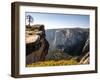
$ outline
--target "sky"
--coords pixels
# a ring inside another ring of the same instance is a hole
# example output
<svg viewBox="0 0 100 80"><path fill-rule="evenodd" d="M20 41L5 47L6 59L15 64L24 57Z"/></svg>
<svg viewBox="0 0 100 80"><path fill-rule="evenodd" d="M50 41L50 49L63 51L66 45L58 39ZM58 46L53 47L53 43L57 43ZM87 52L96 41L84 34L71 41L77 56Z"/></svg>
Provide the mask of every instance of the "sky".
<svg viewBox="0 0 100 80"><path fill-rule="evenodd" d="M74 27L79 28L77 27L82 28L89 28L90 26L90 16L88 15L84 15L70 14L66 14L52 13L43 13L31 12L27 12L26 11L25 16L30 15L31 15L34 20L31 24L31 25L38 24L43 24L45 27L45 29L50 29L65 28L76 28ZM27 18L26 20L26 26L28 23Z"/></svg>

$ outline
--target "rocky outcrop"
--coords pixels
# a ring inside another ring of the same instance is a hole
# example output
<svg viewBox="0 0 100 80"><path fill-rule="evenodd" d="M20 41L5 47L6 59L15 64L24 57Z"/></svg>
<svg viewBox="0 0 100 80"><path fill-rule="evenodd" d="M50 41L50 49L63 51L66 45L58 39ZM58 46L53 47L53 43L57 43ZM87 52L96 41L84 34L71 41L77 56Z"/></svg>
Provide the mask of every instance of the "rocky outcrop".
<svg viewBox="0 0 100 80"><path fill-rule="evenodd" d="M84 54L88 52L89 52L89 42L90 42L88 38L87 41L86 41L82 51L83 55Z"/></svg>
<svg viewBox="0 0 100 80"><path fill-rule="evenodd" d="M79 63L82 64L89 64L89 40L88 38L83 48L82 53L79 58Z"/></svg>
<svg viewBox="0 0 100 80"><path fill-rule="evenodd" d="M82 57L79 63L80 64L89 64L89 52L87 53L83 56Z"/></svg>
<svg viewBox="0 0 100 80"><path fill-rule="evenodd" d="M63 53L62 56L63 56L64 53L64 57L65 55L67 59L68 58L71 56L73 57L71 58L78 58L83 52L84 51L87 49L84 50L84 47L86 46L84 46L88 37L89 37L89 29L79 28L66 28L64 29L54 29L46 30L46 38L48 41L50 45L48 54L46 58L48 59L49 58L53 56L54 54L53 52L57 53L55 54L59 53Z"/></svg>
<svg viewBox="0 0 100 80"><path fill-rule="evenodd" d="M26 64L30 64L34 62L41 61L45 60L45 56L48 54L49 44L45 37L45 34L44 25L34 25L30 27L27 27L26 30L26 40L25 38L26 44Z"/></svg>

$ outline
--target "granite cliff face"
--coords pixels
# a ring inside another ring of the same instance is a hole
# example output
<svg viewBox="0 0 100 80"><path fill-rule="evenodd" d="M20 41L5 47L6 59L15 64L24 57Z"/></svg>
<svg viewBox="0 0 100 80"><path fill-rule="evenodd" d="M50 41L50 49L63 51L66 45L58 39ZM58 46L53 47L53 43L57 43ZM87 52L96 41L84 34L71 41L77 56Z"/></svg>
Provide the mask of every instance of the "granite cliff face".
<svg viewBox="0 0 100 80"><path fill-rule="evenodd" d="M48 41L50 45L49 49L48 54L46 57L46 59L51 59L56 55L57 59L58 58L57 56L59 56L59 59L64 58L70 59L73 58L78 59L81 55L83 56L85 56L81 54L85 54L87 51L85 52L86 49L89 51L87 48L88 48L89 44L88 46L86 42L89 37L89 29L79 28L66 28L64 29L52 29L46 30L46 38ZM53 53L57 53L55 54ZM58 53L58 55L57 54Z"/></svg>
<svg viewBox="0 0 100 80"><path fill-rule="evenodd" d="M41 61L45 60L45 56L48 54L49 44L45 37L45 34L44 25L34 25L30 27L26 26L26 40L25 38L26 44L26 64L30 64L34 62Z"/></svg>
<svg viewBox="0 0 100 80"><path fill-rule="evenodd" d="M44 25L41 25L37 24L39 25L34 25L30 27L26 26L26 40L25 38L26 44L26 64L30 64L35 62L47 60L59 60L63 59L68 60L74 59L78 61L80 65L81 64L88 64L89 62L89 29L79 28L72 28L56 29L50 29L46 30L44 29Z"/></svg>

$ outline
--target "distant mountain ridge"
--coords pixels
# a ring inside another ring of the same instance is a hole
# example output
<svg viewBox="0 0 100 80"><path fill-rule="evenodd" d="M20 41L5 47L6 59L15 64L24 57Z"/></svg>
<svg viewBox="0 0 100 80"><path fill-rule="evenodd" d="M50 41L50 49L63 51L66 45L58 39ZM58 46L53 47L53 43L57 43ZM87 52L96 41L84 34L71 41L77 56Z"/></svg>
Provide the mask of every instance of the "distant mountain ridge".
<svg viewBox="0 0 100 80"><path fill-rule="evenodd" d="M64 55L79 56L82 54L83 46L84 48L85 43L89 37L89 28L61 28L63 29L59 28L61 29L49 29L45 31L46 33L46 38L48 41L50 45L49 47L49 51L47 52L49 52L47 57L49 58L51 56L51 52L57 51L55 52L60 52L64 53Z"/></svg>

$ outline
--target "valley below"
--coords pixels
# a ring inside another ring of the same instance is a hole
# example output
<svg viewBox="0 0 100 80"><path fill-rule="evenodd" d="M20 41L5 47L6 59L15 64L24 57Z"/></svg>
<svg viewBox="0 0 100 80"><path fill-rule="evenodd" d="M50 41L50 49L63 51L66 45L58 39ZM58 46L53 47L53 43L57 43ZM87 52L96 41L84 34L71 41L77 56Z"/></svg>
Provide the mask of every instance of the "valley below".
<svg viewBox="0 0 100 80"><path fill-rule="evenodd" d="M89 64L90 60L89 62L89 54L90 56L89 47L89 42L90 44L89 37L89 28L67 28L53 29L49 29L45 30L45 26L41 24L37 24L35 25L34 25L30 27L26 26L26 39L25 37L26 45L26 67L33 67L50 66L57 66L70 65L74 65Z"/></svg>

